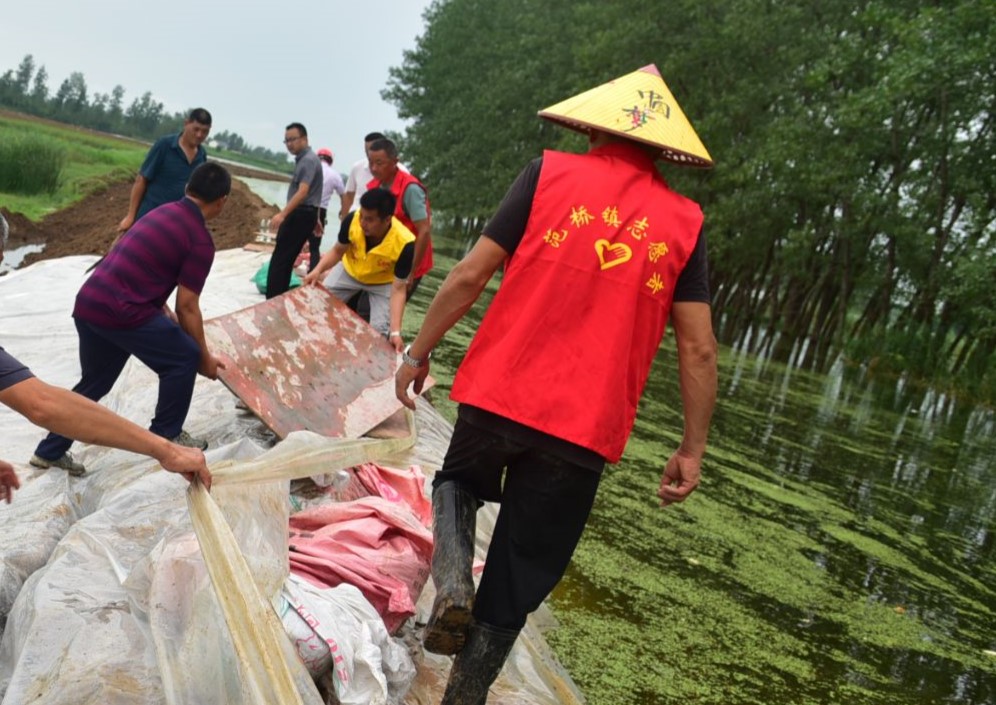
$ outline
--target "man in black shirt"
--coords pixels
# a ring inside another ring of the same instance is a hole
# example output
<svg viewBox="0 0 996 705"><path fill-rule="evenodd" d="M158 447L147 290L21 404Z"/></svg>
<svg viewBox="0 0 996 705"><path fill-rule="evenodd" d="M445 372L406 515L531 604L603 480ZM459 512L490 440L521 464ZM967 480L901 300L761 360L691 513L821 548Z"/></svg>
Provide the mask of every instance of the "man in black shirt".
<svg viewBox="0 0 996 705"><path fill-rule="evenodd" d="M434 548L431 571L437 594L423 637L427 651L457 654L441 705L482 705L529 613L538 607L561 578L586 524L605 462L618 462L634 421L637 404L668 321L676 334L684 428L680 447L666 460L657 493L662 507L685 500L698 486L716 390L716 343L712 331L701 208L669 188L654 166L655 158L708 167L712 160L652 65L542 111L539 115L589 134L590 150L583 156L550 151L521 172L474 248L448 275L427 312L421 330L404 354L396 379L397 398L413 409L408 386L419 392L428 373L430 351L473 304L497 269L505 265L505 275L457 372L451 395L461 406L444 464L433 480ZM501 503L481 581L475 592L471 571L476 510L483 500Z"/></svg>

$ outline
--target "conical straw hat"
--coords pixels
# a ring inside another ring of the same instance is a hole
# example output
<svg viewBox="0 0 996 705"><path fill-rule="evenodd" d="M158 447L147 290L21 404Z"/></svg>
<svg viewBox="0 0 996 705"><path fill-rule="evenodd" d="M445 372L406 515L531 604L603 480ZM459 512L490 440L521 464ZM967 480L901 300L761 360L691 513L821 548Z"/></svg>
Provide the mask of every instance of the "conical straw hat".
<svg viewBox="0 0 996 705"><path fill-rule="evenodd" d="M539 116L583 133L593 128L657 147L663 151L658 158L684 165L706 167L713 167L713 160L666 85L655 65L651 64L631 73L567 99L539 112Z"/></svg>

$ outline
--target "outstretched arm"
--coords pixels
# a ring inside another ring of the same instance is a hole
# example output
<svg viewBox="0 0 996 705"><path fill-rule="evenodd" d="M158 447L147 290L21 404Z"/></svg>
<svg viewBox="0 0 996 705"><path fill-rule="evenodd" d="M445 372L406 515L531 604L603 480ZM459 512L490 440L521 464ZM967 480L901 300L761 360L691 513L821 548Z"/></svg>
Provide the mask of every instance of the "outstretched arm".
<svg viewBox="0 0 996 705"><path fill-rule="evenodd" d="M403 316L407 298L407 280L395 278L392 285L389 301L389 333L388 340L398 353L402 352L404 345L403 339L401 335Z"/></svg>
<svg viewBox="0 0 996 705"><path fill-rule="evenodd" d="M658 492L662 507L685 500L699 485L702 459L705 453L709 428L717 392L717 346L711 323L711 308L707 303L693 302L677 302L672 306L671 319L677 342L680 388L683 406L684 428L682 441L678 449L667 461Z"/></svg>
<svg viewBox="0 0 996 705"><path fill-rule="evenodd" d="M118 226L118 234L123 233L129 229L133 224L137 215L140 205L148 186L149 181L141 174L138 174L132 187L130 194L129 205L127 214L120 222Z"/></svg>
<svg viewBox="0 0 996 705"><path fill-rule="evenodd" d="M212 380L217 379L219 369L224 369L225 365L222 361L211 354L208 348L204 331L202 314L199 305L199 295L181 284L177 289L176 310L177 321L181 328L195 340L201 350L201 359L198 372Z"/></svg>
<svg viewBox="0 0 996 705"><path fill-rule="evenodd" d="M309 192L310 184L301 181L297 190L291 197L283 209L271 218L269 226L271 232L278 232L280 226L289 214L305 201Z"/></svg>
<svg viewBox="0 0 996 705"><path fill-rule="evenodd" d="M425 316L421 329L410 346L409 353L414 358L425 359L447 331L461 319L478 298L492 276L509 254L486 234L480 238L468 255L450 271L433 300ZM419 395L428 372L428 364L416 369L402 364L396 376L396 395L405 406L415 409L414 400L408 396L407 389L414 381L414 392Z"/></svg>
<svg viewBox="0 0 996 705"><path fill-rule="evenodd" d="M315 268L304 277L303 284L308 285L320 286L328 272L331 269L340 261L349 247L338 242L333 247L323 254Z"/></svg>
<svg viewBox="0 0 996 705"><path fill-rule="evenodd" d="M196 476L210 489L211 477L201 450L179 446L117 415L109 409L73 392L45 383L33 376L0 391L0 402L20 413L33 423L55 433L87 443L113 447L150 456L159 462L166 470L182 474L191 482Z"/></svg>

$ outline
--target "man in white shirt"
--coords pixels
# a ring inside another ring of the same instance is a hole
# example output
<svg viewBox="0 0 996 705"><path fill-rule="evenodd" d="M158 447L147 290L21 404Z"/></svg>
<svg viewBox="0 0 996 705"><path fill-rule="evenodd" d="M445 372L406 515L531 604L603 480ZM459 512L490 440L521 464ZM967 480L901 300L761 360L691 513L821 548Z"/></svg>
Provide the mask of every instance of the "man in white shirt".
<svg viewBox="0 0 996 705"><path fill-rule="evenodd" d="M319 219L322 226L322 234L327 222L327 213L332 193L337 193L341 201L344 193L344 186L341 175L332 166L334 159L333 153L328 147L323 147L316 152L320 160L323 176L323 189L319 209ZM321 257L320 247L323 235L313 233L308 240L310 258L308 272L312 271L317 265Z"/></svg>

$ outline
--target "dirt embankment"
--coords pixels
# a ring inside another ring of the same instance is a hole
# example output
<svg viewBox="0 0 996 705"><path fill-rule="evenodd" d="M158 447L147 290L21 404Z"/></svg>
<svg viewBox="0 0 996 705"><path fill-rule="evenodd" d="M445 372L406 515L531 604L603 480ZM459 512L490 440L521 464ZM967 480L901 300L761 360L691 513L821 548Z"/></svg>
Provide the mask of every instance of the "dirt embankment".
<svg viewBox="0 0 996 705"><path fill-rule="evenodd" d="M81 254L101 255L106 253L116 237L116 227L126 213L133 181L129 180L114 184L85 198L72 206L46 216L37 224L18 213L11 213L4 208L0 209L11 227L9 248L31 243L45 243L44 251L27 255L21 266L44 259ZM238 179L233 179L232 192L221 215L209 222L208 226L219 250L240 247L254 240L262 219L272 217L278 210L264 201ZM264 178L274 177L225 164L234 175L254 176Z"/></svg>

